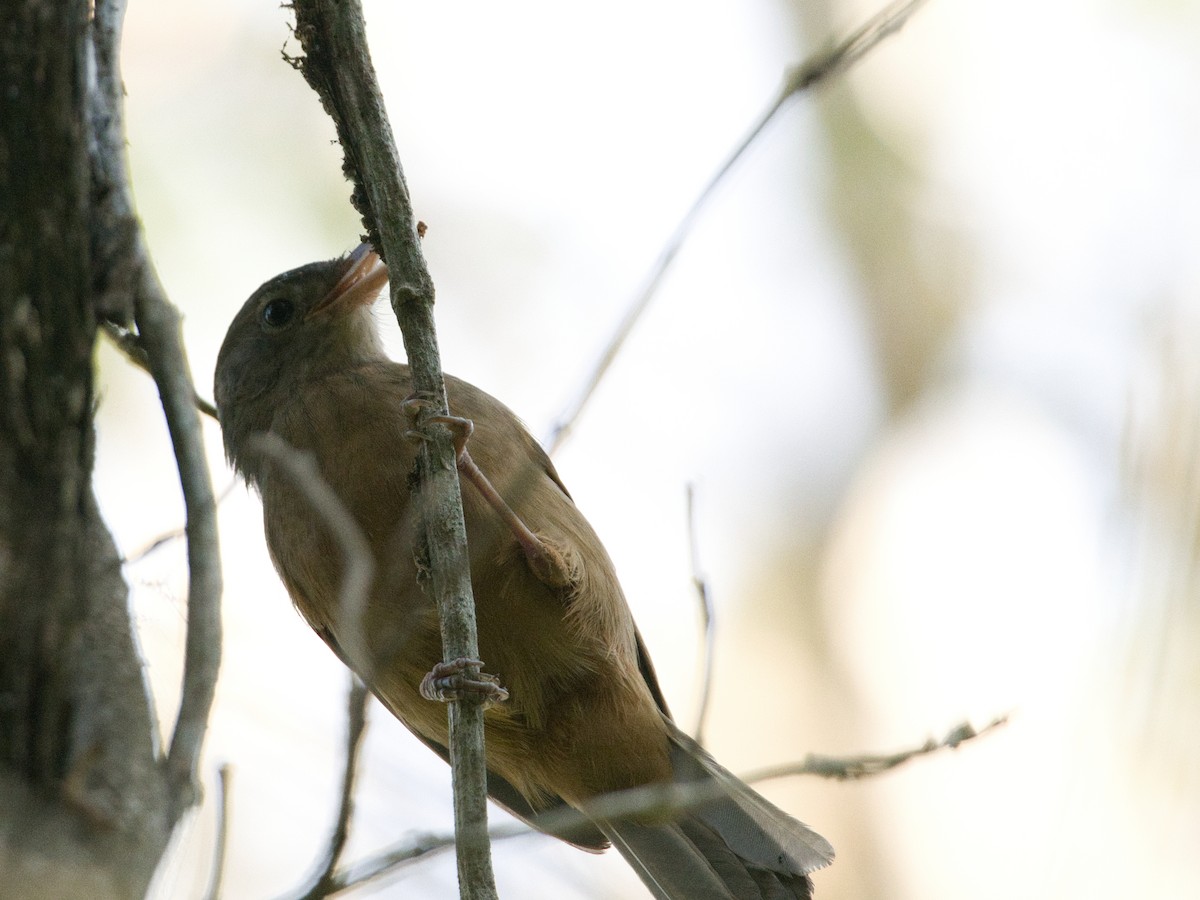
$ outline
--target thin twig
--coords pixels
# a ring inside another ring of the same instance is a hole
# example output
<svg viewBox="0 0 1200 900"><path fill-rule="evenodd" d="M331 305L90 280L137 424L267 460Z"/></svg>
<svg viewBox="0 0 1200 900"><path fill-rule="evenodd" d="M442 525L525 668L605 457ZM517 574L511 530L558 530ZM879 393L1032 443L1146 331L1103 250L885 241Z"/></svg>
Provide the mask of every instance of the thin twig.
<svg viewBox="0 0 1200 900"><path fill-rule="evenodd" d="M536 817L536 829L526 822L516 821L490 829L489 836L492 841L503 840L540 833L558 837L568 837L597 819L616 820L644 814L665 815L705 803L723 795L725 790L716 780L688 784L670 783L654 784L593 798L582 810L562 806ZM332 879L333 892L360 885L454 844L453 835L420 835L351 865Z"/></svg>
<svg viewBox="0 0 1200 900"><path fill-rule="evenodd" d="M230 794L232 775L232 767L226 763L221 765L218 771L216 840L211 873L208 888L205 894L205 900L218 900L221 894L227 851Z"/></svg>
<svg viewBox="0 0 1200 900"><path fill-rule="evenodd" d="M298 450L274 433L268 432L251 438L251 448L268 456L283 470L333 535L338 544L343 560L338 599L338 642L349 664L354 665L366 681L372 678L373 655L366 644L366 611L375 570L375 562L367 538L344 504L322 475L312 455ZM325 856L315 873L295 895L303 900L316 900L333 892L333 875L345 846L353 813L353 796L359 752L366 725L366 710L369 694L363 680L351 671L347 703L347 735L341 794L336 821Z"/></svg>
<svg viewBox="0 0 1200 900"><path fill-rule="evenodd" d="M130 566L139 563L160 548L174 541L186 536L186 527L182 526L162 533L145 543L142 547L126 556L122 561L123 565ZM215 498L216 505L219 506L230 496L241 480L235 476Z"/></svg>
<svg viewBox="0 0 1200 900"><path fill-rule="evenodd" d="M172 824L198 799L198 762L214 694L221 653L220 599L222 588L214 497L195 402L196 396L182 340L179 313L168 300L151 261L133 203L125 151L123 121L123 87L119 70L119 46L125 0L96 0L93 21L97 89L92 92L89 112L96 141L90 148L93 204L93 255L104 260L109 282L95 287L98 314L127 324L131 312L138 331L138 341L157 384L176 459L187 515L189 582L188 617L181 702L164 768L170 791Z"/></svg>
<svg viewBox="0 0 1200 900"><path fill-rule="evenodd" d="M127 359L131 363L150 374L150 364L144 349L140 344L138 335L111 321L102 321L101 330ZM193 402L197 410L214 420L218 420L218 414L215 405L193 390Z"/></svg>
<svg viewBox="0 0 1200 900"><path fill-rule="evenodd" d="M350 512L323 476L312 454L297 450L272 431L251 436L249 445L252 450L266 455L282 468L300 494L306 499L337 541L343 560L343 568L339 585L338 608L339 623L335 631L348 664L355 666L364 680L371 680L372 655L368 649L366 637L366 613L370 590L375 572L375 560L366 537Z"/></svg>
<svg viewBox="0 0 1200 900"><path fill-rule="evenodd" d="M562 837L597 819L614 820L642 815L665 816L705 803L723 795L725 790L716 780L683 784L654 784L595 798L581 811L566 806L544 813L536 819L536 830L525 822L514 822L492 829L489 836L494 841L538 833ZM964 743L980 737L1006 723L1008 717L999 717L978 731L966 721L955 727L940 741L928 741L918 748L882 756L828 757L809 755L804 761L764 769L742 776L742 780L750 784L775 778L802 775L846 780L877 775L899 766L917 757L943 749L956 749ZM453 836L421 835L347 867L332 880L338 891L358 886L447 847L453 842Z"/></svg>
<svg viewBox="0 0 1200 900"><path fill-rule="evenodd" d="M445 660L478 658L478 643L460 490L451 436L445 426L429 424L428 418L448 415L445 388L432 314L434 288L421 249L417 223L368 49L361 6L358 0L295 0L296 34L305 55L296 63L333 120L344 152L344 171L355 183L351 198L362 217L369 237L389 266L392 306L401 329L415 393L432 401L418 423L429 440L421 441L417 467L424 540L417 553L429 571L429 584L438 608ZM478 698L469 697L449 703L449 751L452 769L460 891L468 900L492 900L496 897L487 832L486 771L483 737L483 708Z"/></svg>
<svg viewBox="0 0 1200 900"><path fill-rule="evenodd" d="M704 746L704 735L710 703L715 645L714 608L708 584L700 569L694 510L694 484L688 483L686 490L688 539L691 576L699 604L703 634L703 650L701 692L697 717L694 729L694 739L699 745Z"/></svg>
<svg viewBox="0 0 1200 900"><path fill-rule="evenodd" d="M349 828L353 813L353 800L359 754L367 722L366 710L370 695L362 681L351 672L350 685L347 697L347 731L342 786L337 818L324 859L318 866L315 873L293 896L298 900L319 900L338 891L335 874L349 835Z"/></svg>
<svg viewBox="0 0 1200 900"><path fill-rule="evenodd" d="M453 848L456 844L454 834L433 835L426 834L415 836L364 860L351 864L331 878L328 896L356 887L361 886L407 865ZM489 831L489 837L493 840L501 840L527 831L505 834L502 828Z"/></svg>
<svg viewBox="0 0 1200 900"><path fill-rule="evenodd" d="M553 454L567 438L596 390L656 294L665 274L691 231L708 201L729 172L789 99L814 88L844 72L887 37L899 30L925 0L902 0L886 7L839 44L815 54L803 63L788 70L783 85L743 138L717 169L670 235L648 272L592 371L577 395L556 421L546 442L549 453Z"/></svg>
<svg viewBox="0 0 1200 900"><path fill-rule="evenodd" d="M838 757L809 754L802 762L761 769L749 774L745 780L752 782L797 775L811 775L838 780L855 780L874 776L895 768L915 758L945 749L957 749L961 744L979 737L1007 723L1007 717L1002 715L978 730L966 722L959 724L939 741L931 738L918 747L890 754Z"/></svg>

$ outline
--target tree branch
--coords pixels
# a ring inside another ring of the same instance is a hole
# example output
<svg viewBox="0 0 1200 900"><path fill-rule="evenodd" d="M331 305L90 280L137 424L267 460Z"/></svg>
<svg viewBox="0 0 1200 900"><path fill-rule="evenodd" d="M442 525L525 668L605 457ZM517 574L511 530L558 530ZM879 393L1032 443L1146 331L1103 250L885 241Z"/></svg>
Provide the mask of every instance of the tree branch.
<svg viewBox="0 0 1200 900"><path fill-rule="evenodd" d="M195 402L196 396L183 344L178 311L170 304L150 260L143 234L134 210L125 151L123 120L123 88L119 68L119 47L124 8L124 0L96 0L93 25L97 86L88 96L93 142L90 148L93 209L91 234L94 256L105 261L103 283L96 286L97 314L126 325L131 315L138 328L138 341L157 385L176 458L187 515L189 577L188 618L181 703L166 761L166 770L171 792L173 822L197 800L199 758L220 664L221 634L219 604L222 588L214 497Z"/></svg>
<svg viewBox="0 0 1200 900"><path fill-rule="evenodd" d="M655 296L668 269L698 220L703 209L722 181L788 100L842 74L886 38L900 29L926 0L898 0L883 9L837 45L815 54L803 63L789 70L778 93L735 148L720 165L670 235L648 272L592 371L576 396L556 421L546 442L548 451L552 455L566 440L596 390Z"/></svg>
<svg viewBox="0 0 1200 900"><path fill-rule="evenodd" d="M432 401L421 419L449 413L432 315L434 287L425 262L406 184L367 48L362 10L357 0L295 0L296 34L305 53L298 66L334 121L344 152L344 171L355 185L351 199L362 215L370 241L389 265L392 303L403 337L415 391ZM413 494L421 499L425 540L417 555L428 568L429 582L438 606L445 659L478 658L478 645L458 476L449 432L442 426L424 426L430 440L422 441L417 465L418 485ZM464 897L485 900L496 896L487 835L486 770L483 743L483 708L476 699L453 701L448 709L460 886Z"/></svg>
<svg viewBox="0 0 1200 900"><path fill-rule="evenodd" d="M1007 716L1000 716L977 731L969 722L962 722L939 741L931 738L918 747L890 754L838 757L809 754L802 762L761 769L749 774L745 779L750 783L766 780L797 775L811 775L839 780L854 780L875 776L904 764L917 757L930 754L943 749L957 749L961 744L979 737L1007 723Z"/></svg>
<svg viewBox="0 0 1200 900"><path fill-rule="evenodd" d="M121 561L123 566L131 566L137 564L162 547L172 542L186 537L186 526L180 526L161 533L148 541L141 547L125 556ZM241 478L234 476L217 496L215 502L219 506L230 496L235 488L242 483Z"/></svg>
<svg viewBox="0 0 1200 900"><path fill-rule="evenodd" d="M332 876L329 885L328 896L362 885L388 874L404 866L429 857L456 846L454 834L422 834L394 846L360 862L354 863ZM493 841L531 833L524 825L518 830L515 826L496 828L488 834Z"/></svg>
<svg viewBox="0 0 1200 900"><path fill-rule="evenodd" d="M299 451L269 431L252 438L251 448L265 454L280 466L334 536L343 557L343 567L338 596L339 642L347 658L371 664L364 629L366 609L375 569L375 562L365 535L341 500L323 477L312 455ZM353 797L358 755L366 725L367 687L352 671L347 701L347 738L341 796L337 818L326 855L314 875L297 894L300 900L317 900L333 892L333 875L348 837L353 810ZM361 674L370 681L370 669Z"/></svg>
<svg viewBox="0 0 1200 900"><path fill-rule="evenodd" d="M148 357L138 338L136 333L112 321L104 321L100 323L102 332L126 358L131 363L147 373L152 374ZM197 392L193 393L193 402L198 411L217 421L218 417L215 405Z"/></svg>
<svg viewBox="0 0 1200 900"><path fill-rule="evenodd" d="M710 801L723 794L724 789L718 782L652 784L595 798L581 810L562 806L536 818L537 830L525 822L514 822L493 829L489 835L493 841L539 833L568 838L575 829L596 819L618 819L642 815L669 815ZM917 748L881 756L869 755L848 757L808 756L804 761L760 770L741 777L748 783L796 775L805 775L846 780L869 777L880 774L921 756L943 749L956 749L962 744L980 737L1006 723L1008 717L999 717L978 731L967 722L960 723L940 741L929 740ZM455 839L449 835L421 835L351 865L330 879L331 893L358 886L448 847Z"/></svg>
<svg viewBox="0 0 1200 900"><path fill-rule="evenodd" d="M266 432L250 437L250 449L266 455L281 468L299 493L306 499L337 541L343 560L343 572L339 586L338 603L338 641L347 657L363 665L369 664L370 655L364 633L366 609L376 564L367 538L347 508L322 475L314 458L310 453L299 451L273 432ZM369 681L372 674L369 670L359 674Z"/></svg>
<svg viewBox="0 0 1200 900"><path fill-rule="evenodd" d="M349 835L349 829L354 807L353 800L359 754L367 722L366 711L370 696L364 684L358 677L351 673L351 681L347 699L347 729L342 786L337 816L324 859L318 865L316 872L295 894L296 900L317 900L331 895L340 889L337 885L336 872Z"/></svg>

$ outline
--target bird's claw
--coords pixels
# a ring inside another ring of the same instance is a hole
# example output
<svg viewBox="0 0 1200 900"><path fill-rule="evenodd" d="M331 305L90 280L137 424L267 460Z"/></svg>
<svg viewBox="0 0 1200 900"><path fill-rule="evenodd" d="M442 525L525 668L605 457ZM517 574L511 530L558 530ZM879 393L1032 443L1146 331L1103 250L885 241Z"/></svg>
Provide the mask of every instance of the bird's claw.
<svg viewBox="0 0 1200 900"><path fill-rule="evenodd" d="M422 679L419 690L422 697L435 702L446 702L459 700L468 695L478 696L485 708L502 703L508 699L509 693L499 682L499 677L478 671L483 664L479 659L458 658L448 662L439 662Z"/></svg>
<svg viewBox="0 0 1200 900"><path fill-rule="evenodd" d="M415 392L402 401L401 407L404 414L410 418L415 420L423 411L436 407L436 399L432 393L428 392Z"/></svg>
<svg viewBox="0 0 1200 900"><path fill-rule="evenodd" d="M455 451L456 462L461 460L466 451L466 446L469 439L474 430L474 424L471 419L447 415L438 415L429 417L428 422L443 424L449 429Z"/></svg>
<svg viewBox="0 0 1200 900"><path fill-rule="evenodd" d="M449 415L436 414L428 417L425 422L445 425L451 433L455 453L456 461L461 461L466 449L467 443L474 430L474 424L470 419ZM402 410L415 426L422 413L439 406L429 395L418 393L409 397L402 402ZM413 441L427 440L428 436L414 428L406 431L406 437Z"/></svg>

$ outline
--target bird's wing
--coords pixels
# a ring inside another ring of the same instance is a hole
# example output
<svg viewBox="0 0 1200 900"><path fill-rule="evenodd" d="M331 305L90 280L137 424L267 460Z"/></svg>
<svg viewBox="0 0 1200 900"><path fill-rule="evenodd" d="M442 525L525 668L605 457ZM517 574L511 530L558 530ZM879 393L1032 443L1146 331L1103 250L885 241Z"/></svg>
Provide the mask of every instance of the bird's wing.
<svg viewBox="0 0 1200 900"><path fill-rule="evenodd" d="M648 686L657 706L665 718L672 719L670 711L658 681L654 667L642 637L635 625L635 636L639 671Z"/></svg>

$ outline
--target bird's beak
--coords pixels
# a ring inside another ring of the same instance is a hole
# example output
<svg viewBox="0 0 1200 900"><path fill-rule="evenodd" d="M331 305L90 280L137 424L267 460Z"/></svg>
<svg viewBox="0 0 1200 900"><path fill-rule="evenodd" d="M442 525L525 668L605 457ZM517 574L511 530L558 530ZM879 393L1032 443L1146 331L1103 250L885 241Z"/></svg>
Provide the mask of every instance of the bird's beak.
<svg viewBox="0 0 1200 900"><path fill-rule="evenodd" d="M388 268L368 243L362 243L345 259L345 271L330 291L307 313L306 320L328 310L339 309L347 310L372 303L388 279Z"/></svg>

